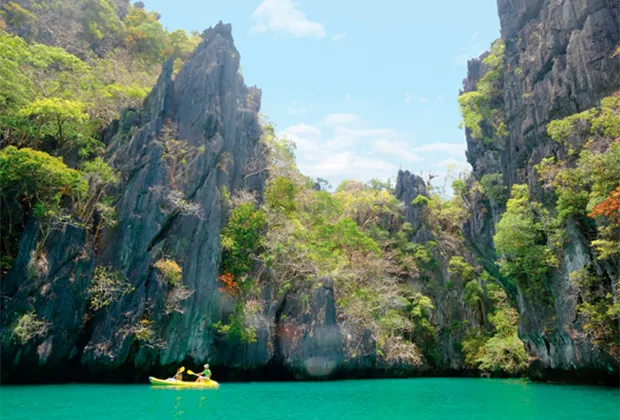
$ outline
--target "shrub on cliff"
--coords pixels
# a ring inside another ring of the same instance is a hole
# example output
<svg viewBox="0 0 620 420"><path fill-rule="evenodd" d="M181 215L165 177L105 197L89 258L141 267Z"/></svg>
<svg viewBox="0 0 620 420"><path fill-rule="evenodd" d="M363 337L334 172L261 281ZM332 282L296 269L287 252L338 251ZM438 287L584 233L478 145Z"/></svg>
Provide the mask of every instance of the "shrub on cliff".
<svg viewBox="0 0 620 420"><path fill-rule="evenodd" d="M87 290L89 297L89 305L91 310L96 311L109 305L117 301L124 295L133 292L135 289L123 275L106 267L99 266L95 268L90 287Z"/></svg>
<svg viewBox="0 0 620 420"><path fill-rule="evenodd" d="M502 86L503 80L505 46L503 40L499 39L492 44L491 50L483 62L488 67L488 71L478 82L475 90L463 93L459 96L458 101L463 118L462 123L469 131L473 139L491 141L492 137L508 137L503 108Z"/></svg>
<svg viewBox="0 0 620 420"><path fill-rule="evenodd" d="M620 110L620 96L613 96L602 99L600 108L595 108L551 122L547 127L548 133L554 140L572 148L567 158L557 161L553 158L543 159L536 168L545 187L554 190L557 196L556 209L558 222L563 223L570 219L577 221L589 228L593 227L592 218L596 223L598 237L590 242L597 251L599 259L608 259L620 254L620 226L618 222L617 199L616 195L620 184ZM591 135L589 141L584 140Z"/></svg>
<svg viewBox="0 0 620 420"><path fill-rule="evenodd" d="M492 282L486 284L490 300L493 305L493 309L488 318L492 328L490 331L474 330L463 340L462 345L466 364L487 372L497 374L506 373L512 375L517 375L523 373L527 367L528 357L523 343L518 336L518 314L516 310L509 306L505 292L498 286Z"/></svg>
<svg viewBox="0 0 620 420"><path fill-rule="evenodd" d="M175 287L179 285L182 279L182 270L180 266L174 260L168 259L160 259L153 265L161 274L166 282Z"/></svg>
<svg viewBox="0 0 620 420"><path fill-rule="evenodd" d="M17 322L13 327L12 332L14 339L19 343L23 345L35 337L44 337L47 333L49 327L49 323L39 318L33 313L27 313L20 317Z"/></svg>
<svg viewBox="0 0 620 420"><path fill-rule="evenodd" d="M494 241L500 256L499 264L503 274L516 283L534 290L540 290L546 279L546 275L558 262L547 241L548 226L550 222L548 213L538 203L530 201L528 185L513 185L511 197L508 201L506 211L497 225L497 232L494 237Z"/></svg>
<svg viewBox="0 0 620 420"><path fill-rule="evenodd" d="M64 197L75 199L86 192L87 186L79 171L72 169L65 165L62 158L54 157L46 153L27 148L18 149L12 145L0 150L0 188L5 196L19 202L25 202L31 207L38 205L50 208L57 206Z"/></svg>
<svg viewBox="0 0 620 420"><path fill-rule="evenodd" d="M264 240L263 238L266 219L266 215L264 211L255 209L254 203L244 203L234 208L228 222L222 231L221 236L221 241L223 250L221 268L223 273L230 273L238 282L244 276L250 273L254 259L261 248Z"/></svg>

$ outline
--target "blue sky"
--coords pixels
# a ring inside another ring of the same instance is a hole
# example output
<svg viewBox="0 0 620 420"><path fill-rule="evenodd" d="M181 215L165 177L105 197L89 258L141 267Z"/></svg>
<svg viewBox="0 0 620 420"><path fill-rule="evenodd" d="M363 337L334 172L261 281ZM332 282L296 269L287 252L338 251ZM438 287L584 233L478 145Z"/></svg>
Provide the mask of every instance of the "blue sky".
<svg viewBox="0 0 620 420"><path fill-rule="evenodd" d="M188 0L145 0L146 8L161 12L163 24L170 29L202 30L219 22L232 23L235 42L240 52L242 70L247 84L257 86L263 90L263 113L274 123L277 132L288 136L297 143L297 163L305 175L327 178L335 188L343 179L367 180L374 177L383 178L395 176L399 168L421 173L445 174L448 166L464 167L465 134L458 127L460 117L456 100L462 80L466 75L466 61L484 51L499 34L496 0L447 0L441 1L421 0L245 0L223 1Z"/></svg>

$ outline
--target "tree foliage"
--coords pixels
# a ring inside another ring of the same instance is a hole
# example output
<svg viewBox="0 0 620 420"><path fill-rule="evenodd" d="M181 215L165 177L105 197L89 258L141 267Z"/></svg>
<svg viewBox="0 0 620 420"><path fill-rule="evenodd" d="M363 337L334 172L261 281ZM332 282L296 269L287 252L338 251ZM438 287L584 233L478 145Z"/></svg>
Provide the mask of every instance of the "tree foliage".
<svg viewBox="0 0 620 420"><path fill-rule="evenodd" d="M162 275L165 281L174 287L179 286L182 280L182 270L180 266L174 260L168 259L160 259L153 265Z"/></svg>
<svg viewBox="0 0 620 420"><path fill-rule="evenodd" d="M576 148L566 159L557 161L553 158L544 159L537 167L540 178L546 187L554 190L557 196L556 209L558 222L563 223L570 219L578 221L588 227L593 223L586 218L595 219L598 237L590 243L598 252L599 259L607 259L620 254L620 229L618 225L617 198L617 191L620 186L620 113L620 97L612 96L602 100L600 108L595 108L553 122L548 125L548 134L557 141L567 145L570 138L570 144L576 144ZM576 141L584 136L593 136L587 141Z"/></svg>
<svg viewBox="0 0 620 420"><path fill-rule="evenodd" d="M22 345L37 337L44 337L47 333L49 326L48 322L39 318L35 313L31 312L23 315L19 318L14 326L13 325L12 332L13 338Z"/></svg>
<svg viewBox="0 0 620 420"><path fill-rule="evenodd" d="M0 150L0 187L2 194L11 197L15 200L20 201L24 200L32 205L39 203L46 205L59 202L63 197L76 198L87 190L87 185L82 178L80 172L66 166L61 159L45 153L28 148L18 149L12 145Z"/></svg>
<svg viewBox="0 0 620 420"><path fill-rule="evenodd" d="M459 95L458 101L463 118L462 123L469 131L473 139L490 141L492 137L508 137L505 121L504 123L502 82L504 67L505 46L503 40L499 39L492 44L490 53L482 61L488 68L486 74L477 82L476 89Z"/></svg>
<svg viewBox="0 0 620 420"><path fill-rule="evenodd" d="M493 329L489 334L479 330L472 331L461 344L465 355L465 360L468 365L492 373L507 373L513 375L524 374L528 359L523 342L519 339L517 330L518 320L518 312L508 304L505 292L498 286L489 282L484 284L488 290L490 299L493 304L493 309L489 316L489 320Z"/></svg>
<svg viewBox="0 0 620 420"><path fill-rule="evenodd" d="M499 264L504 275L521 285L540 290L544 284L548 273L557 263L556 258L549 245L547 239L549 216L539 203L530 200L528 185L513 185L511 197L508 201L506 211L497 225L497 232L494 238L495 245L500 254Z"/></svg>
<svg viewBox="0 0 620 420"><path fill-rule="evenodd" d="M232 212L228 222L222 231L221 240L223 251L221 268L224 273L230 273L238 281L250 273L254 259L261 248L264 240L263 234L266 221L266 213L262 210L256 210L252 203L244 203L235 208Z"/></svg>
<svg viewBox="0 0 620 420"><path fill-rule="evenodd" d="M112 270L108 267L99 266L95 268L91 284L87 291L89 296L90 309L96 311L109 305L117 301L123 296L135 290L128 280L121 273Z"/></svg>

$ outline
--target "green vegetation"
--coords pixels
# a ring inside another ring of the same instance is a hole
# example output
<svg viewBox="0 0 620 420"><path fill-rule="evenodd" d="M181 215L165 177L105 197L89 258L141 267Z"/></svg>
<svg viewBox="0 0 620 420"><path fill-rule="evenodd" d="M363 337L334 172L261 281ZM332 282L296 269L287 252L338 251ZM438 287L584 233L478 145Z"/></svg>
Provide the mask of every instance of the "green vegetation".
<svg viewBox="0 0 620 420"><path fill-rule="evenodd" d="M82 178L80 172L66 166L61 158L51 156L46 153L27 148L18 149L12 145L0 150L0 187L5 199L19 203L23 203L29 208L40 206L48 208L57 207L63 197L69 197L76 200L87 191L87 184Z"/></svg>
<svg viewBox="0 0 620 420"><path fill-rule="evenodd" d="M95 268L93 278L90 286L87 291L91 310L96 311L107 306L121 298L124 295L133 292L135 289L124 276L118 272L112 271L108 268L100 266Z"/></svg>
<svg viewBox="0 0 620 420"><path fill-rule="evenodd" d="M614 300L612 293L606 291L601 285L601 279L591 272L592 267L586 267L571 273L570 278L572 284L578 291L583 300L577 307L579 314L583 316L586 321L583 328L585 333L594 345L600 346L613 355L616 359L620 358L620 334L619 330L620 312L620 302ZM620 284L616 284L616 289Z"/></svg>
<svg viewBox="0 0 620 420"><path fill-rule="evenodd" d="M0 8L0 16L7 26L0 28L0 164L0 179L3 203L0 210L3 222L0 229L3 238L0 250L3 256L3 272L17 253L18 240L29 218L38 217L41 229L39 250L55 225L70 224L86 228L90 242L96 243L102 228L114 225L114 204L107 194L110 186L120 182L117 173L103 157L104 145L98 140L100 130L120 115L121 109L139 106L157 79L161 65L168 57L176 58L179 64L188 57L202 38L196 33L188 34L180 30L168 33L159 22L158 13L145 11L139 4L129 7L126 14L118 10L116 2L109 0L54 1L30 0L26 2L5 2ZM181 167L197 154L196 150L186 148L179 159ZM68 31L49 31L49 21L67 25ZM7 32L12 31L24 35L25 39Z"/></svg>
<svg viewBox="0 0 620 420"><path fill-rule="evenodd" d="M249 319L255 312L253 303L258 297L259 293L257 280L251 277L253 267L263 249L266 219L266 213L261 209L256 209L254 203L244 201L232 210L227 224L222 231L221 235L222 253L221 269L222 273L219 278L222 283L220 290L235 302L234 309L226 321L219 321L212 325L218 333L230 337L238 337L242 343L252 343L256 341L256 331Z"/></svg>
<svg viewBox="0 0 620 420"><path fill-rule="evenodd" d="M421 206L428 205L430 201L431 200L427 197L423 195L418 195L412 202L411 204L415 206Z"/></svg>
<svg viewBox="0 0 620 420"><path fill-rule="evenodd" d="M458 100L463 118L462 124L468 129L472 138L489 142L495 137L503 138L508 136L503 108L503 93L502 88L503 80L505 46L501 38L492 44L491 50L483 62L489 69L486 74L478 81L475 91L466 92L459 96Z"/></svg>
<svg viewBox="0 0 620 420"><path fill-rule="evenodd" d="M142 319L132 328L132 332L135 338L140 341L147 343L152 343L154 339L155 335L153 328L153 322L147 319Z"/></svg>
<svg viewBox="0 0 620 420"><path fill-rule="evenodd" d="M489 319L492 329L490 333L478 330L472 331L462 343L462 348L465 355L465 362L470 366L495 374L504 372L513 375L523 374L527 366L528 357L523 344L519 338L517 330L518 318L518 312L508 304L505 292L498 286L491 282L483 282L488 291L488 295L493 305L492 311L489 315Z"/></svg>
<svg viewBox="0 0 620 420"><path fill-rule="evenodd" d="M221 234L221 239L223 251L221 268L224 273L230 273L234 278L237 283L243 281L243 277L249 275L255 258L262 245L264 231L266 219L266 214L261 210L256 210L253 203L243 203L235 208L232 212L228 222Z"/></svg>
<svg viewBox="0 0 620 420"><path fill-rule="evenodd" d="M165 281L174 287L180 285L182 278L182 270L180 266L173 260L169 259L160 259L153 265L162 275Z"/></svg>
<svg viewBox="0 0 620 420"><path fill-rule="evenodd" d="M490 174L486 174L481 177L480 182L482 189L483 193L490 199L497 203L502 204L506 202L507 198L507 189L504 183L502 174L498 173L492 173Z"/></svg>
<svg viewBox="0 0 620 420"><path fill-rule="evenodd" d="M620 136L620 96L610 96L602 100L599 108L595 108L557 120L552 121L548 124L547 129L548 135L556 142L563 144L568 140L571 135L591 135L615 138ZM578 126L578 122L585 122L581 131Z"/></svg>
<svg viewBox="0 0 620 420"><path fill-rule="evenodd" d="M557 259L548 243L548 233L550 229L551 221L548 212L538 203L530 200L528 185L513 185L511 197L507 203L507 208L496 228L497 232L493 239L500 256L499 264L503 274L520 286L527 288L533 292L539 292L544 289L547 274L557 265Z"/></svg>
<svg viewBox="0 0 620 420"><path fill-rule="evenodd" d="M13 338L22 345L37 337L44 337L47 333L49 327L49 323L38 318L35 313L26 313L20 317L13 327L12 332Z"/></svg>
<svg viewBox="0 0 620 420"><path fill-rule="evenodd" d="M480 310L481 314L483 313L482 303L482 299L485 295L485 291L480 284L478 270L468 263L460 256L455 256L450 259L448 270L450 277L460 279L464 286L465 300L472 309L476 310Z"/></svg>
<svg viewBox="0 0 620 420"><path fill-rule="evenodd" d="M257 307L250 302L246 303L239 302L235 306L233 313L228 318L226 323L219 321L212 325L218 333L230 337L237 337L241 343L250 344L256 342L257 338L256 329L250 322L250 318L256 313L253 310Z"/></svg>
<svg viewBox="0 0 620 420"><path fill-rule="evenodd" d="M570 219L578 221L587 226L591 226L594 218L599 237L591 242L592 246L597 249L600 259L608 259L620 254L620 229L618 225L618 202L615 194L620 185L620 144L617 140L620 135L620 96L612 96L602 100L600 107L551 122L548 126L548 134L557 142L566 145L571 137L576 138L590 137L587 142L578 142L568 159L556 162L553 158L545 159L536 167L545 187L554 189L557 196L556 209L558 222L563 223Z"/></svg>
<svg viewBox="0 0 620 420"><path fill-rule="evenodd" d="M506 373L514 376L522 373L527 366L527 357L524 346L517 334L518 315L515 309L509 306L505 292L479 267L472 266L460 256L455 256L450 259L448 270L451 278L459 279L464 285L464 297L466 302L478 316L481 327L469 329L467 336L460 344L465 357L465 361L468 366L492 373ZM488 310L488 324L484 318Z"/></svg>

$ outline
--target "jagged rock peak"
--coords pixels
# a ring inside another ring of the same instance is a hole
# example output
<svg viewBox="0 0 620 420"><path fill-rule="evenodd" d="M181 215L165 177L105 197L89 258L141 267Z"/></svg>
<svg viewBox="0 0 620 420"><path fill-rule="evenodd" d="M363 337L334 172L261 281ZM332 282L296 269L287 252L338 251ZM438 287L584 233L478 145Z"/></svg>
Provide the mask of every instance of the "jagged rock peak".
<svg viewBox="0 0 620 420"><path fill-rule="evenodd" d="M395 190L395 194L398 199L402 201L403 199L411 197L409 202L419 195L427 195L427 190L425 181L419 176L411 173L407 170L405 171L399 170Z"/></svg>
<svg viewBox="0 0 620 420"><path fill-rule="evenodd" d="M232 34L232 25L229 23L224 24L221 20L216 25L205 30L202 35L204 39L208 42L218 36L230 42L231 43L235 43Z"/></svg>
<svg viewBox="0 0 620 420"><path fill-rule="evenodd" d="M410 240L420 243L426 243L433 238L432 232L425 226L424 221L425 218L422 206L413 205L413 201L420 195L428 197L428 193L426 183L420 176L413 174L408 171L399 170L395 191L396 198L402 202L405 207L405 217L407 222L411 223L414 233L410 236Z"/></svg>

